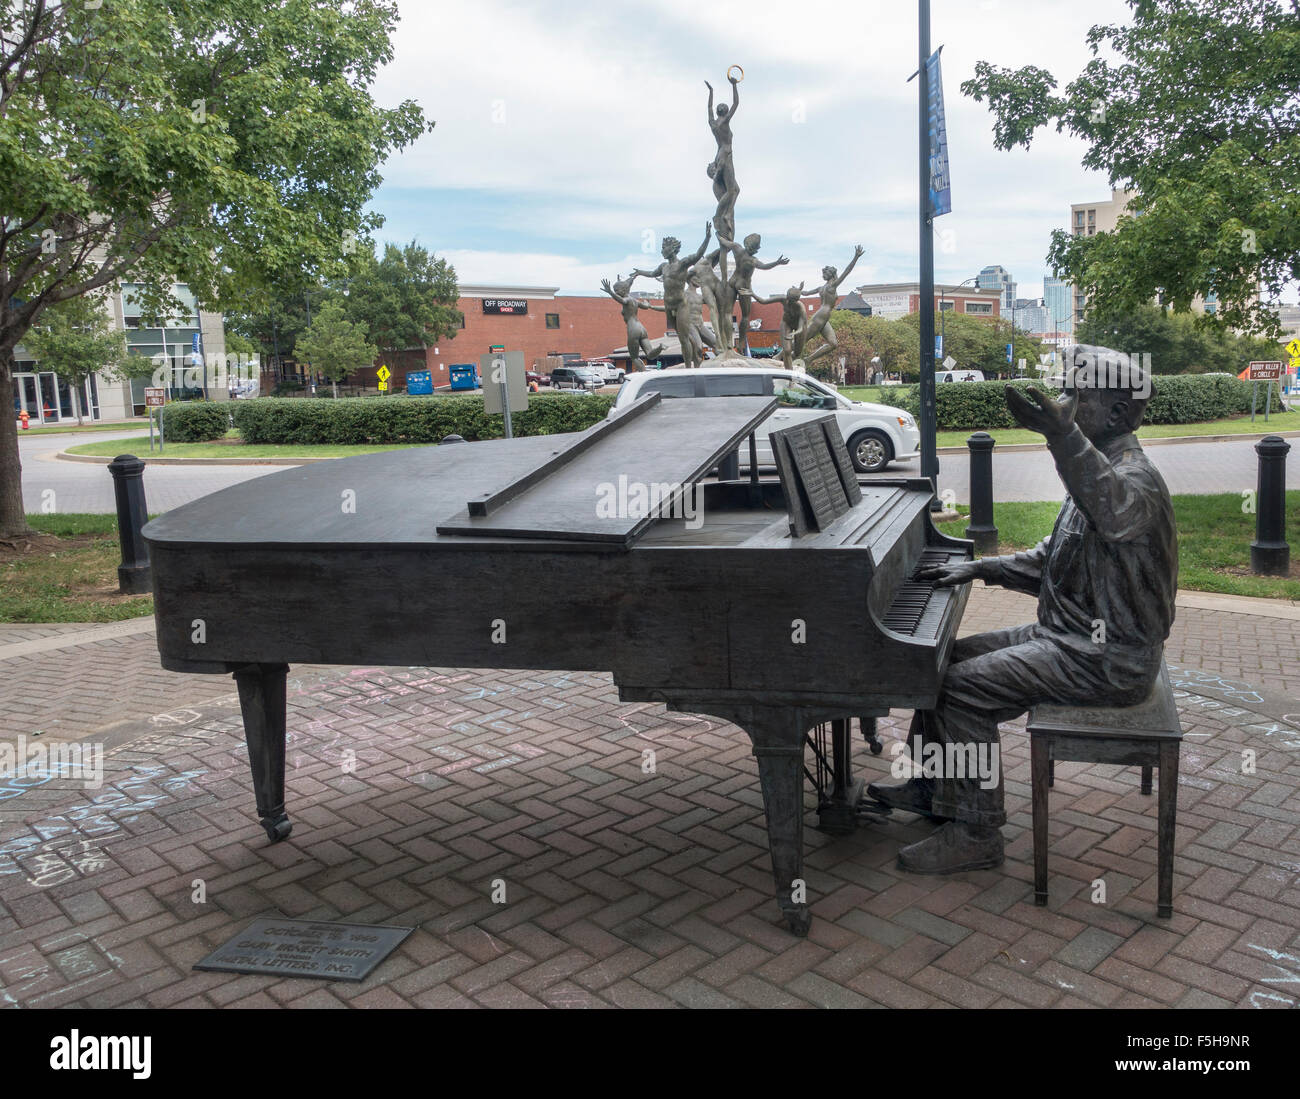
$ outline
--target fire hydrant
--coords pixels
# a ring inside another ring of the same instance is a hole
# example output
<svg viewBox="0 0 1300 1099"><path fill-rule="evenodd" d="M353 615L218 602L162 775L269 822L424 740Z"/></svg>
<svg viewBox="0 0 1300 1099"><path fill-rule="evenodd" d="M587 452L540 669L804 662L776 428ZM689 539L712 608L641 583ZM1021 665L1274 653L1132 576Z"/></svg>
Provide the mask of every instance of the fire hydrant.
<svg viewBox="0 0 1300 1099"><path fill-rule="evenodd" d="M25 409L21 411L19 418L21 422L22 430L29 430L29 414Z"/></svg>

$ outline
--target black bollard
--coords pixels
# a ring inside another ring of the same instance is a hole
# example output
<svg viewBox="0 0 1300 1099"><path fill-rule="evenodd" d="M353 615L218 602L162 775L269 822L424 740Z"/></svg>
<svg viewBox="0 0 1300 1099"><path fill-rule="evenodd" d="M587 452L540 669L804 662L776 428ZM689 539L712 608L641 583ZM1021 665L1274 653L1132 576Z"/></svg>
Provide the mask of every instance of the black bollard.
<svg viewBox="0 0 1300 1099"><path fill-rule="evenodd" d="M1255 449L1259 457L1256 508L1257 523L1256 538L1251 544L1251 569L1256 575L1289 575L1289 546L1286 540L1285 523L1285 478L1286 456L1291 448L1280 436L1267 436L1256 444Z"/></svg>
<svg viewBox="0 0 1300 1099"><path fill-rule="evenodd" d="M132 455L119 455L107 466L113 478L122 561L118 568L119 591L124 594L148 594L151 590L151 573L147 547L140 532L147 519L147 513L142 475L146 463Z"/></svg>
<svg viewBox="0 0 1300 1099"><path fill-rule="evenodd" d="M982 554L996 553L998 548L998 531L994 524L992 470L992 454L996 441L985 432L976 432L969 437L967 443L970 454L970 502L969 523L965 530L966 537L974 541L976 551Z"/></svg>

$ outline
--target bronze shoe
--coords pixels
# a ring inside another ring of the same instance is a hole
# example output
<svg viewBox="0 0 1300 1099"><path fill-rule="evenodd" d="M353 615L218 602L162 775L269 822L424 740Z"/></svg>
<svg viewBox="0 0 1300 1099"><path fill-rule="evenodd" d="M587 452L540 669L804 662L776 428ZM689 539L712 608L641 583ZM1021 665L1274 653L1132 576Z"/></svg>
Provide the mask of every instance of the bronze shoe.
<svg viewBox="0 0 1300 1099"><path fill-rule="evenodd" d="M947 874L999 866L1004 862L1003 836L997 828L979 829L954 821L944 824L925 839L901 849L898 855L898 864L901 869L919 874Z"/></svg>
<svg viewBox="0 0 1300 1099"><path fill-rule="evenodd" d="M934 814L932 808L934 789L934 780L919 776L899 785L888 786L871 783L867 788L868 795L891 809L898 809L919 814L940 822L949 820L952 818Z"/></svg>

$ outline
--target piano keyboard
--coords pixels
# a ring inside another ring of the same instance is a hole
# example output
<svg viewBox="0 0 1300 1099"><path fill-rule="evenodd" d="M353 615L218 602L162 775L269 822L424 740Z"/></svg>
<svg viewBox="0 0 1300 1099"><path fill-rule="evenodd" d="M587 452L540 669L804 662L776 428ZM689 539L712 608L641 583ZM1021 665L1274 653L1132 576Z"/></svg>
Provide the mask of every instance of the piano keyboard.
<svg viewBox="0 0 1300 1099"><path fill-rule="evenodd" d="M941 549L930 549L922 552L917 562L912 578L902 583L894 600L883 618L883 625L892 631L919 639L930 640L936 638L945 612L956 589L952 587L936 588L933 582L914 579L915 573L930 567L968 559L963 553Z"/></svg>

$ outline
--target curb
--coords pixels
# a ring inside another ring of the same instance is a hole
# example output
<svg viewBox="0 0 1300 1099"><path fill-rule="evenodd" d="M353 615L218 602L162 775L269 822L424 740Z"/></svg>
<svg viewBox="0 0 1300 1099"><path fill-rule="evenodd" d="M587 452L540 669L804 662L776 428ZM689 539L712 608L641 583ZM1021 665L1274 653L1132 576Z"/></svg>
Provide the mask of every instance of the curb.
<svg viewBox="0 0 1300 1099"><path fill-rule="evenodd" d="M272 466L292 466L337 460L337 457L263 458L227 459L219 458L183 458L153 457L136 455L148 465L245 466L267 465ZM74 462L108 464L112 462L114 458L90 455L75 455L61 450L53 456L58 460Z"/></svg>
<svg viewBox="0 0 1300 1099"><path fill-rule="evenodd" d="M148 464L239 466L253 465L292 466L339 459L335 457L263 458L169 458L164 456L150 457L136 455ZM1300 437L1300 431L1164 437L1139 440L1143 447L1155 445L1197 443L1234 440L1259 440L1272 435L1288 438ZM72 454L66 451L59 451L54 456L57 460L107 464L114 459L107 457ZM996 452L1009 453L1047 450L1046 444L1040 443L1001 444L995 447ZM945 446L936 449L938 455L968 453L967 446Z"/></svg>

